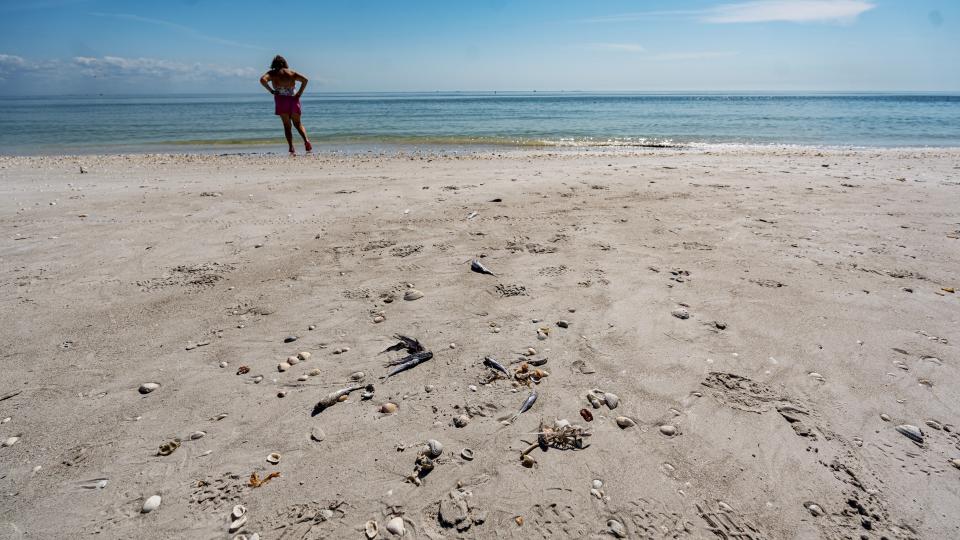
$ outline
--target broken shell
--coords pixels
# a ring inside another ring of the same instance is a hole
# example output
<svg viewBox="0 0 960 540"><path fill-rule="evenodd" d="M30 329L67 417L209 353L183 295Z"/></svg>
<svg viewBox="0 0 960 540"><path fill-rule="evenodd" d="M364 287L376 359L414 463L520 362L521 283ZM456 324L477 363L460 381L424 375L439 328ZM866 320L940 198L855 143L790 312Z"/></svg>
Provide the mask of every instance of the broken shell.
<svg viewBox="0 0 960 540"><path fill-rule="evenodd" d="M521 458L521 463L524 467L528 468L532 468L536 463L534 458L528 454L523 454Z"/></svg>
<svg viewBox="0 0 960 540"><path fill-rule="evenodd" d="M229 366L229 363L225 361L221 361L219 364L220 369L221 368L225 368Z"/></svg>
<svg viewBox="0 0 960 540"><path fill-rule="evenodd" d="M454 426L458 428L463 428L469 423L470 417L464 414L454 417L453 422Z"/></svg>
<svg viewBox="0 0 960 540"><path fill-rule="evenodd" d="M287 394L288 393L284 390L282 390L277 392L277 397L280 398L284 398Z"/></svg>
<svg viewBox="0 0 960 540"><path fill-rule="evenodd" d="M515 521L517 525L522 527L524 522L524 518L521 516L516 516L515 519Z"/></svg>
<svg viewBox="0 0 960 540"><path fill-rule="evenodd" d="M616 409L619 403L619 398L617 395L610 393L603 393L604 399L609 409Z"/></svg>
<svg viewBox="0 0 960 540"><path fill-rule="evenodd" d="M281 459L281 454L275 452L270 454L266 457L266 461L270 463L275 465L279 463Z"/></svg>
<svg viewBox="0 0 960 540"><path fill-rule="evenodd" d="M397 516L388 521L386 525L386 530L392 534L399 536L403 536L405 532L405 528L403 518L399 516Z"/></svg>
<svg viewBox="0 0 960 540"><path fill-rule="evenodd" d="M410 289L404 293L404 300L411 301L417 300L423 297L425 295L421 291L414 289Z"/></svg>
<svg viewBox="0 0 960 540"><path fill-rule="evenodd" d="M249 366L243 365L241 365L238 369L236 373L238 375L247 374L250 370Z"/></svg>
<svg viewBox="0 0 960 540"><path fill-rule="evenodd" d="M386 402L380 406L380 412L384 414L392 414L396 413L398 409L398 405L394 403L390 402Z"/></svg>
<svg viewBox="0 0 960 540"><path fill-rule="evenodd" d="M377 523L372 520L366 523L364 528L365 530L365 534L368 540L372 540L372 539L376 538L379 532Z"/></svg>
<svg viewBox="0 0 960 540"><path fill-rule="evenodd" d="M601 491L595 488L594 488L590 490L591 495L598 499L602 499L603 495Z"/></svg>
<svg viewBox="0 0 960 540"><path fill-rule="evenodd" d="M148 513L153 511L157 509L160 505L162 500L161 496L157 495L153 495L145 500L142 507L141 512L144 513Z"/></svg>
<svg viewBox="0 0 960 540"><path fill-rule="evenodd" d="M159 383L152 382L148 382L140 385L139 390L138 388L139 393L143 394L147 394L152 392L160 387Z"/></svg>
<svg viewBox="0 0 960 540"><path fill-rule="evenodd" d="M637 424L633 420L628 417L622 416L617 416L616 421L617 425L622 429L624 429L635 426Z"/></svg>
<svg viewBox="0 0 960 540"><path fill-rule="evenodd" d="M615 519L612 519L607 522L608 531L617 538L627 538L627 533L624 525Z"/></svg>
<svg viewBox="0 0 960 540"><path fill-rule="evenodd" d="M305 351L298 353L297 357L301 358L299 359L305 361L307 360L311 357L311 353L306 351Z"/></svg>
<svg viewBox="0 0 960 540"><path fill-rule="evenodd" d="M917 427L912 425L904 424L896 426L896 430L916 443L921 444L923 443L923 434L921 430Z"/></svg>
<svg viewBox="0 0 960 540"><path fill-rule="evenodd" d="M472 461L474 457L474 452L469 448L464 448L461 452L461 456L464 460L468 461ZM960 462L960 460L956 460L954 461ZM960 465L956 466L960 467Z"/></svg>
<svg viewBox="0 0 960 540"><path fill-rule="evenodd" d="M308 380L309 379L308 375L303 374L305 375L300 375L297 379L298 382L304 382Z"/></svg>
<svg viewBox="0 0 960 540"><path fill-rule="evenodd" d="M443 445L438 441L433 439L429 439L427 443L428 456L432 458L438 458L442 453L443 449Z"/></svg>
<svg viewBox="0 0 960 540"><path fill-rule="evenodd" d="M241 505L235 505L232 510L231 514L231 518L234 520L238 519L246 514L247 510L245 506Z"/></svg>

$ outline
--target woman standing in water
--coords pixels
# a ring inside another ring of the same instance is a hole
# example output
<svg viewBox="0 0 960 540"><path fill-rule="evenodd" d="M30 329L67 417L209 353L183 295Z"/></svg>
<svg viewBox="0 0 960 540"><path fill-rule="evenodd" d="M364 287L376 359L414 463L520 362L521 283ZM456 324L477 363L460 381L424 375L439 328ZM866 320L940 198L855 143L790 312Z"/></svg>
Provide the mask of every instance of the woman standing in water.
<svg viewBox="0 0 960 540"><path fill-rule="evenodd" d="M271 69L260 78L261 85L274 96L275 104L275 114L281 117L291 156L297 155L293 144L292 127L296 128L304 142L306 152L312 152L312 147L301 121L301 111L300 98L308 84L308 79L290 68L284 57L276 55L271 64ZM295 89L297 81L301 82L299 90Z"/></svg>

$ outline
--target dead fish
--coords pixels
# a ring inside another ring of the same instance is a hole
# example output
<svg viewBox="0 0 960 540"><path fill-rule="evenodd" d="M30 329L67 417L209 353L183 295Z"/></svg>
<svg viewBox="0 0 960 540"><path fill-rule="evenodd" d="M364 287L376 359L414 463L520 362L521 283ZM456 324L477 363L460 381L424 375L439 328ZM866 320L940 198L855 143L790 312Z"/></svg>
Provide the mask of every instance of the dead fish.
<svg viewBox="0 0 960 540"><path fill-rule="evenodd" d="M384 380L394 375L412 368L424 362L429 360L433 357L433 353L429 351L425 351L412 354L399 360L388 363L388 365L397 366L392 370L383 378Z"/></svg>
<svg viewBox="0 0 960 540"><path fill-rule="evenodd" d="M327 408L337 403L343 396L347 396L352 392L357 390L364 389L363 384L358 386L352 386L338 390L327 395L316 404L312 412L311 416L315 416Z"/></svg>
<svg viewBox="0 0 960 540"><path fill-rule="evenodd" d="M395 351L406 349L408 353L413 354L413 353L422 352L424 348L417 339L398 334L394 334L394 338L400 340L399 342L383 350L380 354Z"/></svg>
<svg viewBox="0 0 960 540"><path fill-rule="evenodd" d="M537 395L536 391L532 391L526 400L525 400L517 414L518 416L529 410L533 406L537 399Z"/></svg>
<svg viewBox="0 0 960 540"><path fill-rule="evenodd" d="M497 276L488 269L478 260L474 259L471 263L471 270L478 273L485 274L493 276Z"/></svg>
<svg viewBox="0 0 960 540"><path fill-rule="evenodd" d="M491 357L485 357L483 363L486 366L496 371L498 371L510 377L510 374L506 368L501 364Z"/></svg>

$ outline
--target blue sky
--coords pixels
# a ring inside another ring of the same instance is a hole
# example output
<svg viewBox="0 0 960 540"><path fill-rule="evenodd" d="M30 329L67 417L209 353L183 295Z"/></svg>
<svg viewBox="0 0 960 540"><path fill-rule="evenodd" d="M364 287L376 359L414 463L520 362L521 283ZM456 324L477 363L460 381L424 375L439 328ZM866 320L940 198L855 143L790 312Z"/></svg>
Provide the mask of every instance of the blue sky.
<svg viewBox="0 0 960 540"><path fill-rule="evenodd" d="M552 90L591 90L960 91L960 0L761 0L757 1L677 0L330 0L326 1L270 0L0 0L0 94L68 93L257 92L257 79L276 52L287 56L293 67L311 77L311 91Z"/></svg>

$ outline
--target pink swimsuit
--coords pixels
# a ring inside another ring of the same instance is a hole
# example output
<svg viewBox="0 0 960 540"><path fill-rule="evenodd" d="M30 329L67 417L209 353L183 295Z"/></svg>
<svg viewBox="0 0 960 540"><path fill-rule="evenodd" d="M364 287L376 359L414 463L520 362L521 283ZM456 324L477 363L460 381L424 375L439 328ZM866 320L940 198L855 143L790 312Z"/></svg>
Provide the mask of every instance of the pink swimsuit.
<svg viewBox="0 0 960 540"><path fill-rule="evenodd" d="M295 94L295 88L277 88L274 95L275 101L275 115L301 115L302 111L299 98Z"/></svg>

